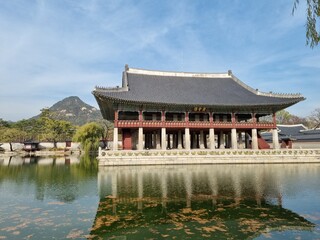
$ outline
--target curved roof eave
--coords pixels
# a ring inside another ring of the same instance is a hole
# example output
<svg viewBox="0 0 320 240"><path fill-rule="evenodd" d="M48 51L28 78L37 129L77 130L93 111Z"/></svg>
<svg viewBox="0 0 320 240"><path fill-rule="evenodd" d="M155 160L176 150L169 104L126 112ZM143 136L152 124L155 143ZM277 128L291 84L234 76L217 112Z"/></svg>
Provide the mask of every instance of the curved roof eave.
<svg viewBox="0 0 320 240"><path fill-rule="evenodd" d="M124 103L138 105L148 105L169 106L173 106L190 107L201 106L209 108L239 108L254 109L263 107L271 109L277 109L277 111L286 108L303 100L305 99L303 98L296 98L298 99L289 98L293 101L291 101L280 103L273 103L267 104L263 103L259 104L248 104L244 105L244 104L239 105L231 104L200 104L202 103L196 104L187 103L183 104L173 103L162 102L138 101L125 99L117 98L100 94L96 92L92 93L99 98L99 97L104 99L108 101L111 101L115 103Z"/></svg>

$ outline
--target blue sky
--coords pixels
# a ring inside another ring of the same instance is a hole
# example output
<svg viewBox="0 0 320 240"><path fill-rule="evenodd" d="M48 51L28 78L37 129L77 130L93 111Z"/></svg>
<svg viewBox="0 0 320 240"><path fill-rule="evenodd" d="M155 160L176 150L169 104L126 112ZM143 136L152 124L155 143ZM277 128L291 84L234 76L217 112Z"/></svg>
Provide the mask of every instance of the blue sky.
<svg viewBox="0 0 320 240"><path fill-rule="evenodd" d="M121 85L121 78L125 63L130 67L157 70L196 72L226 72L230 69L241 80L252 87L267 92L271 91L279 93L301 93L308 99L287 109L291 113L302 117L307 116L316 108L320 108L320 47L312 49L305 45L305 3L301 0L294 17L291 13L294 0L168 0L146 1L95 0L0 0L0 118L7 120L18 120L31 117L39 113L41 108L50 106L68 96L78 96L84 101L98 107L91 92L95 86L112 86Z"/></svg>

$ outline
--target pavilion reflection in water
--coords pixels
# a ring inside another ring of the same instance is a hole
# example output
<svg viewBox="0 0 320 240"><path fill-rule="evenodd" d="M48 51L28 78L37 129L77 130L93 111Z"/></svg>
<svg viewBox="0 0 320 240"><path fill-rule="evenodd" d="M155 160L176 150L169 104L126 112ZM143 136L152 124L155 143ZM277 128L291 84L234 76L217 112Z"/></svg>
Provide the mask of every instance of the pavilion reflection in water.
<svg viewBox="0 0 320 240"><path fill-rule="evenodd" d="M98 182L100 201L96 216L91 233L91 238L128 236L129 239L142 237L146 238L173 237L179 239L190 238L194 239L213 238L219 239L224 238L239 239L256 237L262 234L267 234L274 230L311 230L315 226L307 220L295 213L282 207L282 197L284 180L301 169L294 165L233 165L222 165L196 166L190 165L188 166L166 166L108 167L99 169ZM309 170L305 165L304 171L313 171L311 166Z"/></svg>

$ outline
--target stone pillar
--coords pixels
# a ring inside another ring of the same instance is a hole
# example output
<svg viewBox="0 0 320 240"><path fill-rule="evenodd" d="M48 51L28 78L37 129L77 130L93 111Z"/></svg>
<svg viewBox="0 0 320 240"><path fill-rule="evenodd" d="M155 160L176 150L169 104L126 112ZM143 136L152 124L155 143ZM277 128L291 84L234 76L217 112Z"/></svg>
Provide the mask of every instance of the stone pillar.
<svg viewBox="0 0 320 240"><path fill-rule="evenodd" d="M118 128L114 128L113 137L113 151L117 151L118 149Z"/></svg>
<svg viewBox="0 0 320 240"><path fill-rule="evenodd" d="M257 133L257 129L252 129L252 137L251 135L252 140L251 138L252 142L251 143L252 149L258 149L258 140Z"/></svg>
<svg viewBox="0 0 320 240"><path fill-rule="evenodd" d="M152 136L152 148L155 149L156 149L157 134L157 131L153 131Z"/></svg>
<svg viewBox="0 0 320 240"><path fill-rule="evenodd" d="M182 133L180 129L178 132L178 149L182 149Z"/></svg>
<svg viewBox="0 0 320 240"><path fill-rule="evenodd" d="M177 144L176 146L177 142L177 135L178 134L174 133L172 135L173 140L172 141L172 147L173 149L177 148Z"/></svg>
<svg viewBox="0 0 320 240"><path fill-rule="evenodd" d="M156 149L159 149L157 150L161 149L160 136L160 134L158 130L157 130L155 134L156 134Z"/></svg>
<svg viewBox="0 0 320 240"><path fill-rule="evenodd" d="M171 142L171 135L169 132L167 135L167 148L170 149L171 149L171 145L172 147Z"/></svg>
<svg viewBox="0 0 320 240"><path fill-rule="evenodd" d="M221 130L220 134L219 143L219 147L220 149L224 149L225 147L225 136L223 132Z"/></svg>
<svg viewBox="0 0 320 240"><path fill-rule="evenodd" d="M204 148L208 148L208 139L207 134L208 133L204 132Z"/></svg>
<svg viewBox="0 0 320 240"><path fill-rule="evenodd" d="M148 149L148 138L149 140L148 136L149 138L149 133L145 133L143 136L143 139L144 145L143 149Z"/></svg>
<svg viewBox="0 0 320 240"><path fill-rule="evenodd" d="M138 150L143 150L143 128L140 127L138 131Z"/></svg>
<svg viewBox="0 0 320 240"><path fill-rule="evenodd" d="M277 129L273 129L272 131L273 143L273 147L274 149L278 149L280 148L279 143L278 133Z"/></svg>
<svg viewBox="0 0 320 240"><path fill-rule="evenodd" d="M189 128L185 128L185 148L186 150L190 150L190 129Z"/></svg>
<svg viewBox="0 0 320 240"><path fill-rule="evenodd" d="M244 140L245 138L244 142L245 140L244 147L245 149L249 148L249 139L248 135L250 135L246 132L244 135Z"/></svg>
<svg viewBox="0 0 320 240"><path fill-rule="evenodd" d="M214 129L212 128L210 128L209 131L210 146L209 148L212 150L213 149L215 149L215 140Z"/></svg>
<svg viewBox="0 0 320 240"><path fill-rule="evenodd" d="M204 133L202 129L200 132L200 138L199 145L200 149L204 149L205 148L204 141Z"/></svg>
<svg viewBox="0 0 320 240"><path fill-rule="evenodd" d="M227 148L232 148L232 142L231 133L230 131L227 135Z"/></svg>
<svg viewBox="0 0 320 240"><path fill-rule="evenodd" d="M134 150L137 150L138 148L138 132L139 131L136 130L132 131L132 145Z"/></svg>
<svg viewBox="0 0 320 240"><path fill-rule="evenodd" d="M166 150L166 128L161 128L161 146L162 150Z"/></svg>
<svg viewBox="0 0 320 240"><path fill-rule="evenodd" d="M237 149L237 136L236 129L231 129L231 145L232 149Z"/></svg>
<svg viewBox="0 0 320 240"><path fill-rule="evenodd" d="M149 133L148 134L148 148L151 149L152 149L152 143L153 139L152 136L152 132L151 132Z"/></svg>
<svg viewBox="0 0 320 240"><path fill-rule="evenodd" d="M239 143L239 148L242 149L243 147L242 133L240 132L238 133Z"/></svg>
<svg viewBox="0 0 320 240"><path fill-rule="evenodd" d="M192 132L192 140L191 138L192 149L196 149L198 144L197 142L198 138L197 140L197 134L194 132Z"/></svg>

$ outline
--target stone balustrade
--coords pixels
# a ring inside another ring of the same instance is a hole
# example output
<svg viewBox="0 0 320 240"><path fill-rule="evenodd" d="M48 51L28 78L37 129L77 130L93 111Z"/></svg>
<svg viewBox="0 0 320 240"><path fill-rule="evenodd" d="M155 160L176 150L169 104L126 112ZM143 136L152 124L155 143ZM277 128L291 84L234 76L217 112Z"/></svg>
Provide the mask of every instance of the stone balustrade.
<svg viewBox="0 0 320 240"><path fill-rule="evenodd" d="M223 121L216 121L212 122L206 121L170 121L148 120L141 121L137 120L117 120L116 126L120 128L135 128L139 127L148 128L187 128L185 127L192 128L241 128L247 128L266 129L270 129L274 128L274 124L270 122L235 122L235 123Z"/></svg>

